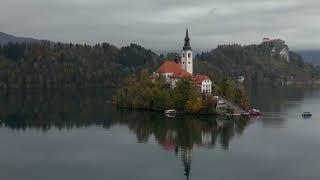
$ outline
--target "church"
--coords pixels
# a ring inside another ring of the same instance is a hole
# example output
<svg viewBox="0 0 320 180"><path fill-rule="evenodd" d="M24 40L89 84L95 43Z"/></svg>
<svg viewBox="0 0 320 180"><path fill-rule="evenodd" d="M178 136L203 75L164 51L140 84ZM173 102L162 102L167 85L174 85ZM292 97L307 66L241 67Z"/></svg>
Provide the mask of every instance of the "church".
<svg viewBox="0 0 320 180"><path fill-rule="evenodd" d="M197 86L202 93L206 93L211 94L212 90L212 82L208 76L206 75L197 74L193 74L193 56L189 38L188 29L186 31L186 35L184 41L184 45L181 52L181 59L179 60L177 59L173 61L171 60L165 60L165 62L155 71L151 77L151 79L154 79L159 76L163 76L168 84L170 84L170 87L173 88L175 87L177 82L182 78L186 78L187 77L191 78L193 83Z"/></svg>

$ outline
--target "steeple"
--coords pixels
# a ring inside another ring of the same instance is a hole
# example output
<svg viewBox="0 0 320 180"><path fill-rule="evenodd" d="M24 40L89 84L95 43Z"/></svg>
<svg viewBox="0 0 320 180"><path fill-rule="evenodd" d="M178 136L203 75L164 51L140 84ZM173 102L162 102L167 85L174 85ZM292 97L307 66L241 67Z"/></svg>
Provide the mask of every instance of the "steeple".
<svg viewBox="0 0 320 180"><path fill-rule="evenodd" d="M184 44L183 49L181 53L181 59L180 63L182 68L191 74L193 74L193 59L192 52L190 44L190 40L188 32L188 29L186 29L186 35L184 39Z"/></svg>
<svg viewBox="0 0 320 180"><path fill-rule="evenodd" d="M188 33L188 29L186 29L186 35L184 40L185 42L184 43L183 50L191 50L190 41L190 39Z"/></svg>

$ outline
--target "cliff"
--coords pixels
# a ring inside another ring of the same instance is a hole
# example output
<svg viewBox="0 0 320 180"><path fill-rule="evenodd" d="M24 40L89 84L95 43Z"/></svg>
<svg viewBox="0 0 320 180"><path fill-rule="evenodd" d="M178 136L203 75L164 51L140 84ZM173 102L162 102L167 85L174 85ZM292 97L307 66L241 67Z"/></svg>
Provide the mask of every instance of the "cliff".
<svg viewBox="0 0 320 180"><path fill-rule="evenodd" d="M280 39L271 39L265 38L262 43L261 46L261 48L263 48L267 50L270 54L270 56L278 58L287 62L291 61L290 60L290 54L289 47L284 43L286 42Z"/></svg>

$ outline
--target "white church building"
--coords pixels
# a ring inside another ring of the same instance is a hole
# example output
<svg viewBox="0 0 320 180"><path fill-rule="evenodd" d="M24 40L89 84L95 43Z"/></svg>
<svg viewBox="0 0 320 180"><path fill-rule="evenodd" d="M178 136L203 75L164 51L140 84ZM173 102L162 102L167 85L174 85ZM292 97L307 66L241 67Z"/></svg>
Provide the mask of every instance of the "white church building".
<svg viewBox="0 0 320 180"><path fill-rule="evenodd" d="M190 40L188 32L188 28L186 31L186 35L184 41L184 45L181 53L181 57L180 61L176 60L177 61L167 60L155 71L151 77L151 79L155 79L156 77L161 75L161 76L165 77L166 82L173 88L175 87L177 82L182 78L189 77L191 78L193 83L197 86L202 93L211 93L212 91L212 82L208 76L204 75L197 74L193 75L193 57L192 50L190 44Z"/></svg>

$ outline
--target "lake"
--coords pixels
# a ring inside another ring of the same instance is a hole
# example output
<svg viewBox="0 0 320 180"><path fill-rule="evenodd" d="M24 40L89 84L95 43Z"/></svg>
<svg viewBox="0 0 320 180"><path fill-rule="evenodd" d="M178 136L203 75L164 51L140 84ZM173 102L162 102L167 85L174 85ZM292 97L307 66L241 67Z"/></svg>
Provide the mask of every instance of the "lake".
<svg viewBox="0 0 320 180"><path fill-rule="evenodd" d="M0 95L0 179L7 180L58 180L74 180L101 179L124 180L133 179L142 180L185 179L200 180L223 179L232 180L309 179L320 179L320 160L319 156L320 144L320 88L297 87L293 88L276 88L262 87L249 90L253 106L260 109L264 112L263 117L247 119L237 118L230 120L215 117L197 116L186 116L174 118L166 118L160 113L155 113L139 111L117 110L111 106L111 99L112 91L65 92L35 93L9 93ZM313 117L309 119L304 119L299 115L304 111L309 111L313 113Z"/></svg>

